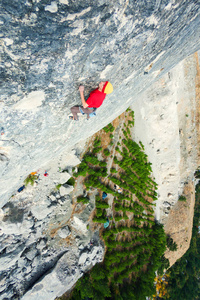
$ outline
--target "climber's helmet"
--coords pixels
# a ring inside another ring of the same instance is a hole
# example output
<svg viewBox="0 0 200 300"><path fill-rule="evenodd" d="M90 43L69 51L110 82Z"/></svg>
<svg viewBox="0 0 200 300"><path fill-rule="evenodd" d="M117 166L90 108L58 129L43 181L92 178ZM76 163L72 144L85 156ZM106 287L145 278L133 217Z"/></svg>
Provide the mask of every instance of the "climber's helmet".
<svg viewBox="0 0 200 300"><path fill-rule="evenodd" d="M108 94L112 93L113 89L113 87L111 83L107 81L105 82L103 82L103 81L99 83L99 90L103 92L104 93Z"/></svg>

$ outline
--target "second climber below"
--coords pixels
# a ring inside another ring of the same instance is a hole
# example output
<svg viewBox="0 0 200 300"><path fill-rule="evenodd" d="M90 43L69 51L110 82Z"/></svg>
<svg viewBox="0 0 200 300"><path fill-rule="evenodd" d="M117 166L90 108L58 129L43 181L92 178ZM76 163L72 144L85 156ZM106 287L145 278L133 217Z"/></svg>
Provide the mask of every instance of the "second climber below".
<svg viewBox="0 0 200 300"><path fill-rule="evenodd" d="M89 119L94 113L96 109L102 105L106 95L112 93L113 89L113 87L111 83L107 81L105 82L101 81L103 82L100 82L98 88L92 91L90 94L89 98L86 100L85 101L84 94L84 87L82 84L79 88L81 98L82 106L73 106L71 109L71 111L73 115L73 118L71 115L69 118L77 121L78 119L77 113L87 114L87 119Z"/></svg>

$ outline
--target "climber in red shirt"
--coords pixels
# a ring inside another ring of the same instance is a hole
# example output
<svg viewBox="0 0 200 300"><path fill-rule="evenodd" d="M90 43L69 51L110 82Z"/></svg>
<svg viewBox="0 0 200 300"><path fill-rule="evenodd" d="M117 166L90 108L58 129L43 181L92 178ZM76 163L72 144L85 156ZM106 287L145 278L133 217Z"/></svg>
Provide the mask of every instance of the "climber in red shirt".
<svg viewBox="0 0 200 300"><path fill-rule="evenodd" d="M89 119L91 114L95 115L94 113L97 108L101 106L107 94L110 94L113 90L112 84L110 82L106 81L107 82L100 82L98 88L92 91L90 94L90 95L86 102L84 96L84 86L81 85L79 88L82 104L82 106L75 106L71 108L71 111L73 115L73 118L71 115L69 118L77 121L78 119L77 113L87 114L87 119Z"/></svg>

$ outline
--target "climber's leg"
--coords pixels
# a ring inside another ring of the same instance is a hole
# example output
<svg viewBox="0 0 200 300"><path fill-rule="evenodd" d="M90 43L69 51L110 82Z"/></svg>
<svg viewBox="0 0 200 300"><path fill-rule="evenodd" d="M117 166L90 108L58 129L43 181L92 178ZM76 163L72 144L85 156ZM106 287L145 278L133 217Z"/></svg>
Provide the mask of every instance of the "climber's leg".
<svg viewBox="0 0 200 300"><path fill-rule="evenodd" d="M78 120L77 112L78 114L80 112L79 107L80 106L75 106L71 108L71 111L73 115L74 119L74 120Z"/></svg>

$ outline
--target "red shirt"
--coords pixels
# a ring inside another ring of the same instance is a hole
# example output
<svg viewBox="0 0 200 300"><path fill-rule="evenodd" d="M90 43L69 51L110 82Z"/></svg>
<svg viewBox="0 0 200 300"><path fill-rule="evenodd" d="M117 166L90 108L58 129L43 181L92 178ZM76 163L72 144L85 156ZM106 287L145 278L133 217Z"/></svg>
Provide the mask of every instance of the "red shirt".
<svg viewBox="0 0 200 300"><path fill-rule="evenodd" d="M89 108L93 107L96 108L100 107L102 104L106 96L106 93L101 92L97 89L96 89L91 92L89 97L86 102L87 103Z"/></svg>

